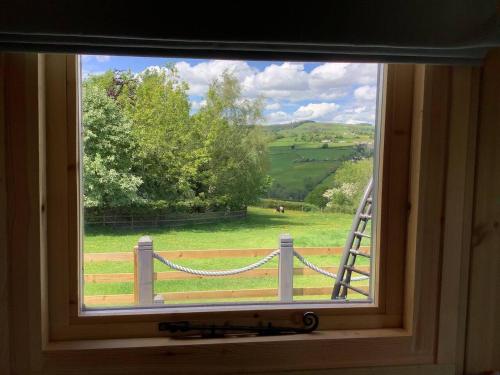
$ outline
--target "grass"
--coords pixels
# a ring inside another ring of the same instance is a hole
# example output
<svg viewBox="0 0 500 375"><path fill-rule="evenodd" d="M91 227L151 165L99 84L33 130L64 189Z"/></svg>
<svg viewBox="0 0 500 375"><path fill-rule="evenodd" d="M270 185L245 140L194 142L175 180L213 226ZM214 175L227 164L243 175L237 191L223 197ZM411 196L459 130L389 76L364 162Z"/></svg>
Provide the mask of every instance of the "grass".
<svg viewBox="0 0 500 375"><path fill-rule="evenodd" d="M302 200L327 177L332 175L341 163L342 158L351 156L354 152L354 146L359 143L372 143L374 139L374 128L370 125L353 125L307 122L300 124L293 124L278 126L269 126L264 128L272 141L268 144L271 166L270 175L274 181L271 189L269 198L283 199ZM323 148L322 140L331 140L327 148ZM310 160L306 162L298 162L306 159Z"/></svg>
<svg viewBox="0 0 500 375"><path fill-rule="evenodd" d="M212 277L210 278L179 280L161 280L155 282L155 292L181 292L212 290L232 290L247 289L278 288L278 277L242 278L234 278ZM133 282L121 282L119 283L85 284L85 295L100 295L129 294L133 293ZM309 287L326 287L333 286L334 281L330 278L319 274L318 275L294 276L294 287L298 288ZM365 285L367 281L360 281L357 284Z"/></svg>
<svg viewBox="0 0 500 375"><path fill-rule="evenodd" d="M86 229L84 240L84 253L131 252L141 236L148 235L152 237L155 251L219 249L277 248L280 234L289 233L294 240L294 247L323 247L344 246L352 220L352 215L334 213L306 212L286 210L285 214L276 213L273 209L250 207L246 219L168 229L133 230L129 229L91 228ZM270 174L280 189L273 189L277 199L303 198L314 189L326 190L329 186L334 172L345 158L353 155L355 143L373 141L373 127L368 125L352 125L309 123L266 127L273 140L269 145L271 167ZM180 280L161 280L155 282L155 292L183 292L217 290L232 290L278 288L278 278L270 276L254 278L234 278L214 277ZM178 264L193 268L208 270L220 270L244 267L258 259L248 258L176 259ZM133 282L115 282L111 283L85 283L84 292L86 296L99 295L132 294ZM84 263L84 274L133 273L133 262L121 262L104 261ZM294 287L333 287L333 279L318 274L294 276ZM307 256L308 260L321 267L339 266L340 255L327 256ZM274 301L276 297L210 300L192 300L188 303L260 301ZM329 295L317 296L295 296L294 300L329 300ZM154 267L156 272L168 272L173 270L155 260ZM278 257L263 266L267 268L278 268ZM330 139L334 141L328 148L322 148L321 139ZM368 265L366 258L359 258L357 265ZM294 267L303 266L296 258ZM359 298L359 295L353 294L349 298ZM183 301L173 301L169 303L183 303Z"/></svg>
<svg viewBox="0 0 500 375"><path fill-rule="evenodd" d="M150 235L154 242L154 249L163 251L176 250L259 248L277 248L280 233L289 233L293 238L295 247L312 247L343 246L352 222L352 215L335 213L288 211L284 214L276 213L273 209L265 208L249 207L247 218L241 220L169 229L134 230L128 229L91 229L86 231L84 241L84 251L88 253L109 252L131 252L140 237L144 235Z"/></svg>
<svg viewBox="0 0 500 375"><path fill-rule="evenodd" d="M255 262L256 258L227 258L225 259L216 258L212 259L183 259L175 260L176 263L185 267L208 270L221 270L239 268ZM106 261L104 262L87 262L85 265L85 274L99 274L122 273L133 273L133 262L114 262ZM326 267L331 266L337 266L340 261L340 256L334 255L335 256L321 255L319 256L307 256L307 259L317 265ZM173 270L159 262L155 262L155 272L172 272ZM278 259L274 258L262 268L278 268ZM360 257L356 263L360 265L368 265L368 261L364 258ZM294 267L301 267L302 265L296 258L294 262Z"/></svg>
<svg viewBox="0 0 500 375"><path fill-rule="evenodd" d="M249 207L247 219L171 229L145 230L114 230L110 229L90 230L85 233L84 247L86 252L130 252L140 236L147 234L153 237L156 250L224 249L233 248L277 248L279 234L290 233L294 239L295 247L306 247L343 246L352 220L352 215L331 213L291 211L280 214L271 209ZM161 280L155 282L155 292L181 292L219 290L232 290L274 288L278 288L278 277L269 276L254 278L236 278L210 277L198 279L174 280ZM219 270L237 268L253 263L257 259L249 257L240 258L178 259L176 263L193 268L209 270ZM112 283L85 283L84 292L86 296L101 295L133 294L133 282L114 282ZM85 262L84 273L92 274L133 273L133 262L124 262L101 261L103 262ZM333 279L318 274L316 275L294 275L294 287L332 287ZM319 255L306 258L321 267L338 266L341 257L337 255ZM247 298L212 300L190 300L189 303L260 301L274 301L276 297ZM295 300L322 300L330 298L326 296L297 296ZM158 262L154 262L155 272L169 272L173 270ZM275 258L263 267L269 268L277 268L279 259ZM368 265L366 258L359 258L358 265ZM293 267L303 267L301 263L295 258ZM172 303L182 303L182 301L172 301Z"/></svg>
<svg viewBox="0 0 500 375"><path fill-rule="evenodd" d="M342 157L351 155L353 152L353 148L344 146L340 147L320 148L303 148L302 144L293 149L287 146L274 146L270 147L270 154L271 167L270 174L273 179L275 186L271 189L271 193L275 198L288 199L299 194L304 195L311 190L326 177L331 174L340 166ZM308 159L314 161L300 162L299 161Z"/></svg>

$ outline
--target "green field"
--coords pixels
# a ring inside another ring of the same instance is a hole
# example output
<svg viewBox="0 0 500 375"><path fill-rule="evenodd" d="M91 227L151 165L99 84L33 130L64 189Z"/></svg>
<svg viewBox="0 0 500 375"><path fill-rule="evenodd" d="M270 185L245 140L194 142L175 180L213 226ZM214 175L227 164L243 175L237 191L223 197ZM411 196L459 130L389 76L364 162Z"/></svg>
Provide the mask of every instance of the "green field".
<svg viewBox="0 0 500 375"><path fill-rule="evenodd" d="M292 235L295 247L314 247L343 246L352 221L352 216L344 214L313 212L288 211L284 214L277 213L271 209L250 207L247 219L171 229L145 230L89 230L85 232L84 247L86 253L107 252L131 252L139 237L143 235L149 235L153 238L155 251L210 249L259 248L277 248L279 235L286 232ZM178 280L163 280L155 282L155 292L180 292L218 290L231 290L269 288L277 288L277 277L240 278L209 277L200 279ZM255 262L256 258L215 258L213 259L187 259L175 262L188 267L208 270L237 268ZM111 282L107 283L85 283L85 296L128 294L133 293L133 282ZM118 262L105 261L85 263L84 271L85 275L98 274L133 273L133 262ZM332 287L332 279L319 275L294 276L294 287ZM340 256L311 256L307 257L311 262L324 267L338 266ZM169 268L155 261L155 272L169 272ZM275 258L266 264L265 268L276 268L279 261ZM363 257L358 264L367 265L367 261ZM295 267L302 266L295 258ZM328 297L320 296L314 299Z"/></svg>
<svg viewBox="0 0 500 375"><path fill-rule="evenodd" d="M288 233L293 237L295 247L314 247L343 246L352 221L352 216L347 214L312 212L288 211L284 214L277 213L272 209L249 207L247 218L242 220L221 222L219 223L169 229L129 230L108 229L90 230L86 231L84 242L84 252L124 252L131 251L141 236L148 235L153 238L155 249L164 251L173 250L181 250L245 248L272 248L277 246L280 233Z"/></svg>
<svg viewBox="0 0 500 375"><path fill-rule="evenodd" d="M308 194L324 182L327 178L333 174L343 161L355 156L355 145L373 143L374 135L374 128L370 125L353 125L306 122L307 123L269 126L264 127L270 140L268 144L271 168L269 173L273 180L271 188L268 194L268 198L273 198L289 200L304 200ZM329 146L323 149L325 143Z"/></svg>

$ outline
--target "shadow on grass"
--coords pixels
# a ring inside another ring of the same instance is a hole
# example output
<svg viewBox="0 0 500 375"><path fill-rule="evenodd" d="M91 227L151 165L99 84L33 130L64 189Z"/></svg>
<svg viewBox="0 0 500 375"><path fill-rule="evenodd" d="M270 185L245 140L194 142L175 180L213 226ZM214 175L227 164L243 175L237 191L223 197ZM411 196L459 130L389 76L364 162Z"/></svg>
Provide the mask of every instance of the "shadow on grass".
<svg viewBox="0 0 500 375"><path fill-rule="evenodd" d="M293 226L305 226L311 224L296 219L294 220L285 214L275 213L271 208L269 213L249 213L246 218L238 219L221 219L221 221L216 223L205 223L178 226L174 227L142 228L124 228L93 226L85 225L85 233L88 235L107 235L112 236L135 235L142 235L146 233L151 235L163 233L171 231L195 233L212 232L228 232L255 229L259 229L269 227L284 226L288 225Z"/></svg>

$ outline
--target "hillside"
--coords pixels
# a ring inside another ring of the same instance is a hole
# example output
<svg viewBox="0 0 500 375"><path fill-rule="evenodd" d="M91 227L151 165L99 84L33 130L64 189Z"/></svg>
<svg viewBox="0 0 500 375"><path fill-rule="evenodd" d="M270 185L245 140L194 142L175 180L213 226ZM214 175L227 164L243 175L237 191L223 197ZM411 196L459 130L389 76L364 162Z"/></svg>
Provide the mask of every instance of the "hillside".
<svg viewBox="0 0 500 375"><path fill-rule="evenodd" d="M312 192L316 195L321 195L328 186L327 182L343 161L349 160L370 149L374 138L374 126L367 124L358 124L357 125L330 123L304 122L289 124L268 126L264 127L269 139L269 150L271 166L270 174L273 181L267 197L272 198L303 201Z"/></svg>

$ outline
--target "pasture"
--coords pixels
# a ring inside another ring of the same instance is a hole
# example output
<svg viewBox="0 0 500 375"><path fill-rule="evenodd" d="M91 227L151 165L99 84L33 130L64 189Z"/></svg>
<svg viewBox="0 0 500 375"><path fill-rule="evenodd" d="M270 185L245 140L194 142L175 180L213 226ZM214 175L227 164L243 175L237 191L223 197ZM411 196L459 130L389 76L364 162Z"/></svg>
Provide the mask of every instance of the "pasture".
<svg viewBox="0 0 500 375"><path fill-rule="evenodd" d="M353 125L308 122L300 124L276 125L264 127L270 140L268 144L271 168L269 173L273 180L272 186L268 194L269 198L292 200L304 200L308 194L316 188L324 188L318 186L331 176L344 160L351 158L355 153L355 145L361 143L373 143L373 125Z"/></svg>
<svg viewBox="0 0 500 375"><path fill-rule="evenodd" d="M340 247L344 245L352 220L352 215L332 213L289 211L282 215L271 209L250 207L247 218L240 220L169 229L139 230L124 229L118 230L109 229L87 230L84 239L84 257L96 254L102 257L98 261L86 261L84 265L85 285L84 289L85 297L95 304L107 304L105 295L110 300L119 300L120 295L126 296L133 293L133 261L131 257L124 261L112 261L102 260L103 253L130 253L141 235L150 235L154 242L155 251L162 251L174 253L183 250L230 249L264 248L273 249L277 248L279 235L286 232L292 235L295 247ZM242 290L255 290L268 291L277 287L277 275L271 271L260 277L214 277L156 280L155 285L155 293L180 293L191 302L207 301L203 299L196 299L196 293L213 291L228 292ZM176 263L188 267L207 270L221 270L241 267L254 262L261 258L245 257L224 258L175 259ZM319 274L298 272L294 279L294 288L332 288L332 279ZM333 255L311 255L306 258L321 267L336 267L340 261L339 254ZM154 267L156 273L176 272L156 261ZM297 296L297 299L328 299L328 294ZM275 270L279 262L275 258L264 266L266 270ZM100 282L107 275L116 275L126 281L112 281ZM250 296L246 298L232 298L231 301L251 301L257 299ZM256 298L259 300L276 300L274 296ZM366 259L360 259L359 265L368 266ZM296 258L294 267L303 267ZM172 303L187 302L184 300L166 301ZM217 298L217 302L225 302L226 298Z"/></svg>

